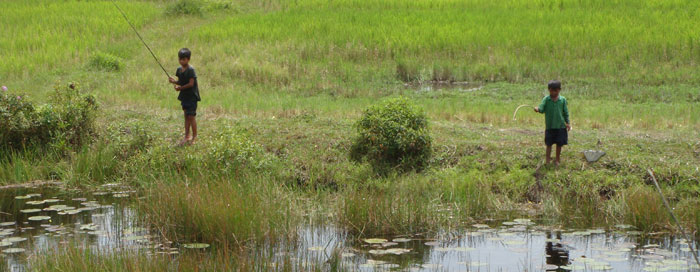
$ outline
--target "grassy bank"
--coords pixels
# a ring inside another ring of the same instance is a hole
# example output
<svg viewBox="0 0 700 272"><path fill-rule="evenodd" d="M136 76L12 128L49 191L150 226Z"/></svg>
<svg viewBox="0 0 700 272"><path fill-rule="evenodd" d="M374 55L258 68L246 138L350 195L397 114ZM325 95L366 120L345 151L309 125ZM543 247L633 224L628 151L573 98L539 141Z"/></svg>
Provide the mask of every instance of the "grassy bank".
<svg viewBox="0 0 700 272"><path fill-rule="evenodd" d="M115 182L130 184L140 191L139 211L165 239L181 242L204 242L226 254L281 240L294 240L294 230L305 222L335 223L357 237L425 233L526 216L555 226L586 228L630 224L643 231L674 230L645 170L652 168L685 227L700 229L699 203L700 115L697 68L699 35L692 2L680 1L513 1L498 3L476 0L452 1L267 1L263 3L244 1L236 8L205 8L195 15L174 14L170 2L119 2L170 70L175 70L177 48L191 47L203 97L198 116L200 140L194 147L174 147L181 136L182 117L178 102L160 70L107 1L36 2L10 1L11 16L0 16L0 22L25 25L0 38L0 50L19 52L0 64L0 85L7 85L13 95L31 94L26 100L44 102L54 82L80 81L85 89L95 94L101 107L93 140L74 148L6 151L0 158L0 185L52 178L80 188ZM426 110L431 129L433 156L424 172L377 175L368 164L352 162L349 157L354 123L365 109L383 98L403 95ZM513 111L520 104L536 105L543 96L545 80L562 78L574 126L561 168L541 166L543 117L524 107L513 122ZM167 259L158 259L148 264L139 264L141 256L99 254L75 248L32 264L40 270L56 267L112 267L116 270L155 271L170 269ZM102 69L91 64L99 51L118 58L120 69ZM608 152L600 162L587 164L579 152L595 148ZM76 11L54 19L29 20L27 14L48 14L57 9ZM196 271L207 261L184 259L181 264ZM468 85L436 85L434 81L469 81ZM246 264L214 260L217 265L239 267Z"/></svg>

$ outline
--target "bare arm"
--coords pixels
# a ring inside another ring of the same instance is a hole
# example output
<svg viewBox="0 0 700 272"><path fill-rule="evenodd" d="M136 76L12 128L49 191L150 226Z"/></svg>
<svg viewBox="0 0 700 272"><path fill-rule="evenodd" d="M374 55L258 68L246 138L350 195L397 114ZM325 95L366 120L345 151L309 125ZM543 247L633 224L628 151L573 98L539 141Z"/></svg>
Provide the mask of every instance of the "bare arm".
<svg viewBox="0 0 700 272"><path fill-rule="evenodd" d="M193 78L191 78L189 82L189 83L186 84L181 86L177 86L175 87L178 91L186 89L191 88L194 86L195 79Z"/></svg>

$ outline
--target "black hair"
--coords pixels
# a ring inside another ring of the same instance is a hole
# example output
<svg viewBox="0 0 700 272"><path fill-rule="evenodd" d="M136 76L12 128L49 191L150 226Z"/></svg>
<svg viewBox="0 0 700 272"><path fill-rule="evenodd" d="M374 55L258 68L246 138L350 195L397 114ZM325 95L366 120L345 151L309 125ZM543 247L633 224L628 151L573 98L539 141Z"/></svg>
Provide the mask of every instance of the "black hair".
<svg viewBox="0 0 700 272"><path fill-rule="evenodd" d="M548 89L560 90L561 88L561 82L558 80L553 80L548 83Z"/></svg>
<svg viewBox="0 0 700 272"><path fill-rule="evenodd" d="M191 55L191 51L187 48L181 48L178 53L178 57L181 59L185 58L190 59Z"/></svg>

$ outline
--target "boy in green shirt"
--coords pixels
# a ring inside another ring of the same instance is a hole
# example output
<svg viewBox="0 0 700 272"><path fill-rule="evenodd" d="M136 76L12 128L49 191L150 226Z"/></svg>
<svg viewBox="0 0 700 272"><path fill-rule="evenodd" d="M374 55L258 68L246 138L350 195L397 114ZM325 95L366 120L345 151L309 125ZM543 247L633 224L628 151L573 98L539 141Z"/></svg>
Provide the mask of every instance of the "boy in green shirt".
<svg viewBox="0 0 700 272"><path fill-rule="evenodd" d="M568 143L568 132L571 128L570 126L568 106L567 100L562 96L559 95L561 90L561 82L557 80L553 80L548 83L549 96L544 97L539 107L534 108L534 111L545 114L546 128L545 134L546 154L546 162L548 165L551 161L551 157L552 145L557 144L555 165L559 165L562 146L567 145Z"/></svg>

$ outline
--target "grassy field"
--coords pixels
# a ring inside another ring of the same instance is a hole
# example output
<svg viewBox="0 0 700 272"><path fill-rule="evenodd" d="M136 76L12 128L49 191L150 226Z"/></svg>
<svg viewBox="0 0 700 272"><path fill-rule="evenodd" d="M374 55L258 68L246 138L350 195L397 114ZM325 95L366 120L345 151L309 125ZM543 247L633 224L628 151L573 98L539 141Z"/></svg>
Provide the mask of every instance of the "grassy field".
<svg viewBox="0 0 700 272"><path fill-rule="evenodd" d="M174 3L154 1L118 1L172 74L177 66L176 51L183 46L192 49L203 99L199 112L200 142L192 147L172 148L181 135L182 115L175 93L160 70L109 1L32 1L5 2L0 17L2 25L17 25L1 36L0 84L36 103L46 102L53 85L79 81L82 89L95 94L101 107L98 132L92 143L70 150L4 151L0 163L0 185L55 178L78 188L120 181L135 186L144 197L137 204L143 217L164 228L159 231L170 240L196 240L212 244L222 254L235 254L237 263L216 262L222 267L251 265L251 270L260 270L240 248L294 238L291 230L309 221L337 224L358 237L413 233L430 233L489 220L506 220L526 216L551 224L574 228L607 227L625 222L645 231L674 231L645 170L652 167L685 226L700 229L700 132L700 73L700 33L697 2L676 0L634 1L513 0L327 1L320 0L207 2L187 1L197 8L195 16L173 12ZM428 168L420 173L376 175L369 165L350 161L349 154L354 124L364 109L384 98L405 96L426 111L434 140L433 157ZM519 104L536 105L545 93L545 82L554 78L563 80L574 128L561 167L541 167L543 118L525 107L514 122L512 113ZM75 271L95 266L144 271L168 270L167 262L158 259L151 262L120 254L78 262L89 252L73 249L32 260L38 270L50 270L56 265ZM598 163L586 164L579 152L596 147L609 153ZM115 57L121 68L109 70L94 64L96 56L104 53ZM183 261L183 270L197 270L198 259Z"/></svg>

